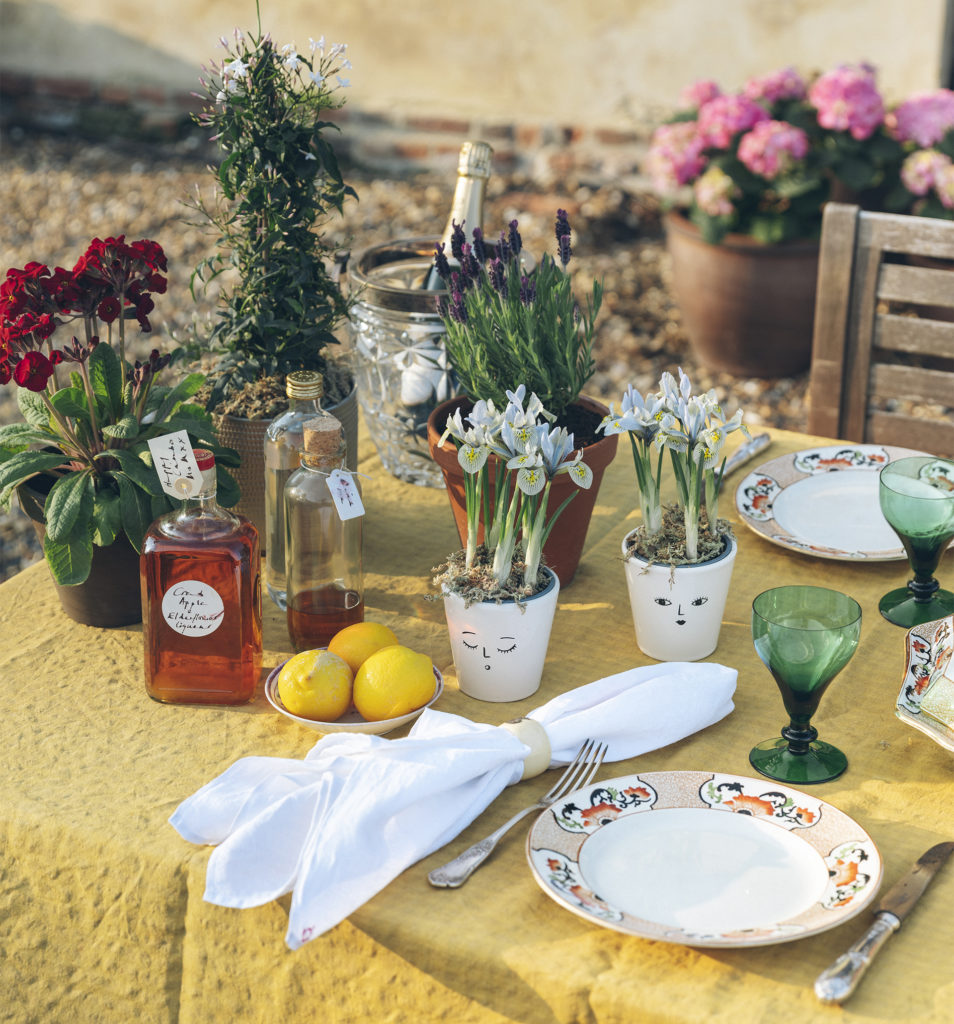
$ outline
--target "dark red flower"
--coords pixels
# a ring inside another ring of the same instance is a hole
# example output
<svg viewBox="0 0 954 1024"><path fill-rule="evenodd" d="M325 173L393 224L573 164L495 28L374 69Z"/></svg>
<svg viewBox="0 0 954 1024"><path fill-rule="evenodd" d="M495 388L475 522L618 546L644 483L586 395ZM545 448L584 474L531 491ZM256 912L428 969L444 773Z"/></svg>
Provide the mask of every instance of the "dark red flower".
<svg viewBox="0 0 954 1024"><path fill-rule="evenodd" d="M13 371L13 378L18 385L34 392L43 392L54 371L54 365L45 355L36 351L32 351L25 354Z"/></svg>
<svg viewBox="0 0 954 1024"><path fill-rule="evenodd" d="M136 316L139 322L142 332L147 332L151 331L151 325L148 319L148 315L154 308L154 302L148 293L142 295L137 304L136 309Z"/></svg>
<svg viewBox="0 0 954 1024"><path fill-rule="evenodd" d="M11 368L10 367L6 360L0 360L0 385L4 385L8 383L12 376Z"/></svg>
<svg viewBox="0 0 954 1024"><path fill-rule="evenodd" d="M99 303L97 310L97 315L104 323L111 324L121 313L121 308L119 300L113 296L108 296Z"/></svg>
<svg viewBox="0 0 954 1024"><path fill-rule="evenodd" d="M163 294L166 292L167 284L166 278L160 274L156 273L150 276L146 283L147 288L152 292L159 294Z"/></svg>

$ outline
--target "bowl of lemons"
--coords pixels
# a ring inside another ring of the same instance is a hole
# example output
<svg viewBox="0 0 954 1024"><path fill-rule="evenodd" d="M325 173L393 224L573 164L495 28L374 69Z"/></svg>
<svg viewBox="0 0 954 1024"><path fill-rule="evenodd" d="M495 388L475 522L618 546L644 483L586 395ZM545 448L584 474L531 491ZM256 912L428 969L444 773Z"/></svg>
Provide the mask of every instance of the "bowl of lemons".
<svg viewBox="0 0 954 1024"><path fill-rule="evenodd" d="M360 622L344 628L332 638L327 647L300 652L275 668L266 679L265 694L270 704L284 716L312 730L324 733L344 732L384 734L412 721L439 698L443 690L443 677L428 656L402 645L394 632L380 623Z"/></svg>

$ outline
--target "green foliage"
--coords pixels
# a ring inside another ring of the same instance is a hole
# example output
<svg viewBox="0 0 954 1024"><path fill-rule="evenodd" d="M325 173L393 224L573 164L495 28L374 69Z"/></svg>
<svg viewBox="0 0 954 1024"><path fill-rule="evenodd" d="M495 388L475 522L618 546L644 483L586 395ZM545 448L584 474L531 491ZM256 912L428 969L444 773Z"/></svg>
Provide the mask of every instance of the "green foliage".
<svg viewBox="0 0 954 1024"><path fill-rule="evenodd" d="M215 170L217 196L211 205L196 199L193 204L217 233L217 252L200 263L193 273L193 290L230 268L237 272L237 284L226 293L208 342L224 356L214 372L215 386L206 407L212 409L247 381L304 368L325 370L324 347L338 343L333 330L347 317L347 304L330 269L333 252L320 233L323 225L356 191L345 183L328 133L340 129L324 115L342 105L338 72L349 66L341 46L317 46L311 56L298 55L288 48L278 49L259 27L257 35L246 38L240 34L206 84L207 105L196 121L211 131L223 158Z"/></svg>

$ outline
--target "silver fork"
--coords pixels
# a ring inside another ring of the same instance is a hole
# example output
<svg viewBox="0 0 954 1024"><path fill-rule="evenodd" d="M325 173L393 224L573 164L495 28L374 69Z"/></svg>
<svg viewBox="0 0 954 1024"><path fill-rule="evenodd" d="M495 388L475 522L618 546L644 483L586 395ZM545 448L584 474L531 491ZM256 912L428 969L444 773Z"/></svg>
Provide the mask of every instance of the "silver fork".
<svg viewBox="0 0 954 1024"><path fill-rule="evenodd" d="M436 887L460 887L490 855L502 837L518 822L533 811L546 808L572 791L590 783L601 765L608 748L605 743L597 743L591 739L584 742L576 756L550 790L535 803L521 811L484 839L473 845L444 866L433 870L428 875L429 882Z"/></svg>

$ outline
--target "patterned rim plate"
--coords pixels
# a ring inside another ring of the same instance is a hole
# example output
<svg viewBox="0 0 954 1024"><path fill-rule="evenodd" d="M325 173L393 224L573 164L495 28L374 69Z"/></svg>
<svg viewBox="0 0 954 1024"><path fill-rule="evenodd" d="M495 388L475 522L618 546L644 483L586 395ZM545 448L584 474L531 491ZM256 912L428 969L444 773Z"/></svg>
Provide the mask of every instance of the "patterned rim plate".
<svg viewBox="0 0 954 1024"><path fill-rule="evenodd" d="M358 733L380 735L387 733L416 719L426 707L430 707L440 698L444 687L442 675L438 669L434 666L435 686L434 694L425 705L403 716L374 722L364 719L352 705L341 718L334 722L322 722L295 715L286 708L282 702L277 689L278 676L285 662L281 662L268 676L265 685L265 695L270 704L287 718L315 731L323 733Z"/></svg>
<svg viewBox="0 0 954 1024"><path fill-rule="evenodd" d="M954 752L954 651L954 615L911 628L906 637L906 662L903 681L896 705L896 714L904 722L923 732L948 750Z"/></svg>
<svg viewBox="0 0 954 1024"><path fill-rule="evenodd" d="M811 556L848 561L887 561L907 558L898 538L881 513L878 492L878 474L885 465L900 458L927 454L899 447L845 443L799 451L780 456L756 468L741 481L736 492L736 506L744 524L773 543Z"/></svg>
<svg viewBox="0 0 954 1024"><path fill-rule="evenodd" d="M859 913L876 896L883 873L882 858L869 834L849 816L821 800L769 780L706 772L675 771L642 773L593 784L562 799L539 817L528 837L527 855L536 881L551 898L583 919L629 934L671 943L723 948L765 945L800 939L833 928Z"/></svg>

